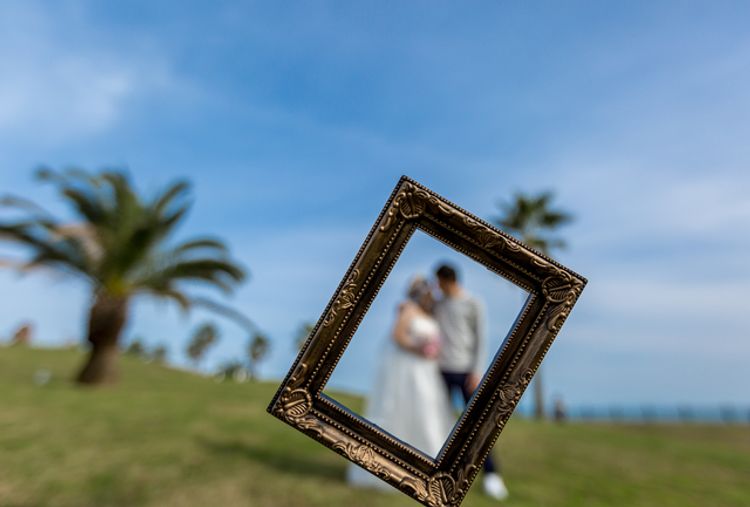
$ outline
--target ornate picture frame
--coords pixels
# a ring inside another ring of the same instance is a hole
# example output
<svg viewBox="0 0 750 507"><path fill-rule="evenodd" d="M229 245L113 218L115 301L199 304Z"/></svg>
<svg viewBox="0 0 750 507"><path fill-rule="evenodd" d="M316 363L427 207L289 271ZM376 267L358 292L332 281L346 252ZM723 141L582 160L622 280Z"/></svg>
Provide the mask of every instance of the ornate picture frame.
<svg viewBox="0 0 750 507"><path fill-rule="evenodd" d="M459 506L554 339L584 288L587 279L537 252L407 177L402 176L268 408L271 414L328 447L429 507ZM460 419L437 457L429 457L347 409L323 393L323 389L379 290L416 228L420 229L527 291L529 297Z"/></svg>

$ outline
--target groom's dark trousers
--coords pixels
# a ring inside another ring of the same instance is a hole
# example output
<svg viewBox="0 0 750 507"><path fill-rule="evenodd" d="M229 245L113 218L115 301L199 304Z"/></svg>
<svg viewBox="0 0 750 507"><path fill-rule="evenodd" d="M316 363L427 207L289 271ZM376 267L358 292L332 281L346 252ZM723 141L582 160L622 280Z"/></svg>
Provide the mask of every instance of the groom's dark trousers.
<svg viewBox="0 0 750 507"><path fill-rule="evenodd" d="M445 382L451 396L456 389L461 391L464 401L465 407L474 392L467 389L466 384L469 373L458 373L441 371L441 374ZM499 469L490 454L484 464L484 471L487 473L497 473Z"/></svg>

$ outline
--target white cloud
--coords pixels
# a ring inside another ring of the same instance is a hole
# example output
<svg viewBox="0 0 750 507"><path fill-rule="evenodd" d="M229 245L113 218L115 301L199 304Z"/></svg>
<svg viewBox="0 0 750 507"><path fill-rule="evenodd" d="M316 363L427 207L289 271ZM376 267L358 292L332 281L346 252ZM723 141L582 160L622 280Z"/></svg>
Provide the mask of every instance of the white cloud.
<svg viewBox="0 0 750 507"><path fill-rule="evenodd" d="M115 43L96 31L95 26L80 10L35 9L33 2L14 3L0 5L0 112L0 132L6 143L11 140L31 142L36 146L60 143L103 132L115 126L125 115L132 100L173 86L173 77L164 60L154 51L139 51L137 55L123 49L122 41Z"/></svg>
<svg viewBox="0 0 750 507"><path fill-rule="evenodd" d="M636 163L625 169L622 162L610 161L608 169L597 169L581 164L569 164L570 170L563 172L560 187L564 189L566 201L572 204L579 219L576 225L586 237L581 238L587 245L612 243L620 247L629 242L644 244L648 242L658 245L676 239L692 240L696 245L715 238L730 241L735 234L750 224L750 202L746 195L750 179L740 171L728 170L680 176L678 170L670 169L657 170L639 167Z"/></svg>

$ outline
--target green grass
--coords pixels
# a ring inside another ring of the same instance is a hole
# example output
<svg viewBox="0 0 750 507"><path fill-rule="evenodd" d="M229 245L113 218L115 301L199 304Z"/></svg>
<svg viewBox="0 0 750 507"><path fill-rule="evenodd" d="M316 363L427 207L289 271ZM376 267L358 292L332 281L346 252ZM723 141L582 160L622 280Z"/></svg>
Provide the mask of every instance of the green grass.
<svg viewBox="0 0 750 507"><path fill-rule="evenodd" d="M257 506L262 507L353 506L374 507L418 505L403 495L350 490L343 480L345 460L264 413L276 386L269 384L221 384L196 376L123 357L121 385L109 389L80 389L67 382L81 358L77 351L0 348L0 507L212 506ZM624 506L698 506L750 506L750 431L747 427L673 426L639 426L576 424L560 426L512 420L498 444L511 494L507 506ZM33 385L33 373L41 367L53 371L53 382L43 387ZM477 484L463 505L478 507L496 505L479 495ZM341 400L355 407L356 398Z"/></svg>

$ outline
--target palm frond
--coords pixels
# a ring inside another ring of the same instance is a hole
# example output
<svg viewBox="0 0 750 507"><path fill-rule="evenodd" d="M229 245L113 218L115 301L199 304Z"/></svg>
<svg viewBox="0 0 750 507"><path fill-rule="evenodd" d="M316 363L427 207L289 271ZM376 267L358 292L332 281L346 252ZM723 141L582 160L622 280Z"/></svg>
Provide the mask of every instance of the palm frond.
<svg viewBox="0 0 750 507"><path fill-rule="evenodd" d="M249 318L241 312L231 307L207 298L201 297L195 297L190 300L195 307L200 307L221 315L233 321L244 329L250 332L258 332L258 326Z"/></svg>
<svg viewBox="0 0 750 507"><path fill-rule="evenodd" d="M226 258L211 258L207 257L197 258L186 257L182 254L175 255L173 251L169 251L142 265L140 270L133 273L131 284L135 287L151 288L155 289L172 288L178 283L189 282L204 283L222 290L227 293L231 292L237 284L246 277L244 270Z"/></svg>
<svg viewBox="0 0 750 507"><path fill-rule="evenodd" d="M187 181L181 180L174 183L156 198L152 204L151 207L156 214L161 214L175 201L179 198L184 198L190 188L190 185Z"/></svg>
<svg viewBox="0 0 750 507"><path fill-rule="evenodd" d="M65 177L58 172L54 170L47 167L39 167L35 172L35 178L40 181L46 182L63 183L67 181Z"/></svg>
<svg viewBox="0 0 750 507"><path fill-rule="evenodd" d="M4 195L0 200L0 206L10 208L14 208L29 213L33 216L41 218L43 217L48 218L52 217L52 214L36 203L28 199L22 197L11 195Z"/></svg>
<svg viewBox="0 0 750 507"><path fill-rule="evenodd" d="M159 222L158 226L160 233L160 237L164 237L185 217L191 206L190 202L179 207L175 210L162 217Z"/></svg>
<svg viewBox="0 0 750 507"><path fill-rule="evenodd" d="M217 239L205 237L206 238L198 238L184 242L180 244L172 250L172 255L179 256L197 251L203 251L201 250L212 251L221 254L225 254L228 252L228 248L224 243Z"/></svg>
<svg viewBox="0 0 750 507"><path fill-rule="evenodd" d="M548 254L552 249L564 247L564 242L560 239L543 234L544 231L552 231L567 223L571 222L573 218L569 213L559 210L550 208L555 195L548 191L533 195L529 195L516 192L511 201L498 203L501 213L500 217L496 217L492 220L503 230L543 253Z"/></svg>
<svg viewBox="0 0 750 507"><path fill-rule="evenodd" d="M122 210L136 208L139 201L139 199L132 186L128 178L124 173L115 171L106 171L101 173L100 177L102 181L108 184L112 192L114 199L112 204L115 209Z"/></svg>
<svg viewBox="0 0 750 507"><path fill-rule="evenodd" d="M163 271L163 276L173 279L196 278L205 279L208 277L216 275L225 276L235 282L239 282L243 280L245 276L244 270L235 264L227 260L211 259L199 259L180 261L167 268Z"/></svg>
<svg viewBox="0 0 750 507"><path fill-rule="evenodd" d="M553 229L565 224L572 222L573 218L571 214L562 211L554 210L550 210L540 214L539 221L539 226L546 228Z"/></svg>
<svg viewBox="0 0 750 507"><path fill-rule="evenodd" d="M89 223L97 227L101 226L108 217L107 210L102 206L100 201L93 195L84 190L71 187L66 187L62 189L62 194L72 203L74 208L81 218L85 219Z"/></svg>
<svg viewBox="0 0 750 507"><path fill-rule="evenodd" d="M0 238L9 240L31 249L36 255L23 266L27 269L43 264L56 264L66 268L75 270L83 274L88 275L85 255L74 241L67 239L56 239L46 232L46 228L37 221L21 222L10 224L0 224Z"/></svg>
<svg viewBox="0 0 750 507"><path fill-rule="evenodd" d="M167 288L162 288L160 289L151 289L144 291L155 296L162 297L174 301L185 314L192 309L194 305L190 298L179 290Z"/></svg>

